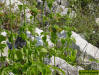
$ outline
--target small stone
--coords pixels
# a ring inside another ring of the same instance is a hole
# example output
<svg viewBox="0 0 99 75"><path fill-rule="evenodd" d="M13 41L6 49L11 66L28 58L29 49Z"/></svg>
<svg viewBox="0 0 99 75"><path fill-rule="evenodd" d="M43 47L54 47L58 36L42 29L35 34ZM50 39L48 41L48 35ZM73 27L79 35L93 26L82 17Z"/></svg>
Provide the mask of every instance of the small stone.
<svg viewBox="0 0 99 75"><path fill-rule="evenodd" d="M18 48L23 48L23 46L26 46L26 41L20 37L18 36L15 42L15 46L13 47Z"/></svg>

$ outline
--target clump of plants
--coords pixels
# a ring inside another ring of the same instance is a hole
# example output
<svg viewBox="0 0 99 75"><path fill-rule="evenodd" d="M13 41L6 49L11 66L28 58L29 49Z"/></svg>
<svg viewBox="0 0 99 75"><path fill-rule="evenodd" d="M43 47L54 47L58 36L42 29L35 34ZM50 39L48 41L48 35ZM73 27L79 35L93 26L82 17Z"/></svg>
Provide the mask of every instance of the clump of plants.
<svg viewBox="0 0 99 75"><path fill-rule="evenodd" d="M9 15L7 12L6 16L7 14L6 18L5 15L1 18L0 19L0 24L4 24L6 22L10 23L8 25L9 29L7 31L6 28L0 28L0 32L3 32L1 31L6 30L7 34L8 34L7 37L5 37L1 35L0 36L0 54L1 52L0 61L2 63L6 63L3 65L1 65L0 70L0 74L3 75L8 75L9 73L13 73L17 75L21 75L19 74L26 75L52 75L52 73L51 69L54 69L57 75L57 74L56 70L63 73L65 75L64 73L65 72L58 68L59 67L48 65L50 64L45 64L44 58L46 58L46 56L49 60L53 55L54 57L55 58L57 56L64 59L65 60L69 63L74 65L76 64L75 59L76 61L76 50L74 50L71 48L70 47L74 41L73 37L72 39L71 36L71 31L70 27L66 26L67 25L61 26L53 22L55 22L60 21L57 19L52 19L56 17L60 18L59 19L62 17L58 14L56 14L56 15L52 12L46 16L44 14L44 4L45 0L43 0L43 8L40 13L38 9L35 4L33 7L26 4L23 2L23 5L20 5L18 6L21 13L22 10L24 13L24 17L23 19L24 23L21 23L20 19L16 23L17 18L16 13L14 15L13 12L11 10L11 4L10 6ZM38 14L41 13L42 11L42 27L43 31L47 31L40 34L44 36L42 37L43 43L43 45L37 46L37 39L36 41L35 37L33 41L27 37L26 32L27 30L31 32L31 33L34 37L38 35L35 32L35 28L40 24L38 20L37 19ZM66 38L65 38L60 39L62 45L59 49L57 46L58 41L59 37L57 35L60 31L64 30L68 33L67 34ZM31 10L32 16L29 18L31 19L30 23L27 23L26 20L26 14L25 12L27 7ZM54 45L51 49L48 45L47 39L47 35L48 35L51 37L51 41ZM8 46L9 48L8 53L8 57L5 57L1 54L4 52L4 48ZM51 0L51 2L48 0L47 0L48 4L48 6L51 10L52 4L54 0ZM17 25L18 23L18 29L15 33L13 26L15 26L15 24ZM6 44L1 44L1 42L5 40L7 38L8 38L8 43ZM44 24L46 21L49 22L49 26L46 30L46 28ZM51 19L55 20L56 21L51 21ZM32 19L34 18L34 20L32 23ZM35 1L32 3L36 4ZM55 59L54 60L54 65L55 65ZM69 21L68 24L70 23ZM3 18L4 16L4 20ZM68 16L67 18L69 18ZM19 16L20 18L20 15ZM5 21L6 20L8 21Z"/></svg>

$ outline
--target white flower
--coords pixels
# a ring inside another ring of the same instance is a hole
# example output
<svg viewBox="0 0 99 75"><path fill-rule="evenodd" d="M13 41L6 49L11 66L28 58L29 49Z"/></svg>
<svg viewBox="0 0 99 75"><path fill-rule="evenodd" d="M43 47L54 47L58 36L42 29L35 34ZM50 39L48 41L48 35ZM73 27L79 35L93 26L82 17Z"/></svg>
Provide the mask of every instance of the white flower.
<svg viewBox="0 0 99 75"><path fill-rule="evenodd" d="M95 33L95 31L92 32Z"/></svg>
<svg viewBox="0 0 99 75"><path fill-rule="evenodd" d="M97 19L95 20L98 25L99 25L99 18L95 18Z"/></svg>
<svg viewBox="0 0 99 75"><path fill-rule="evenodd" d="M6 36L7 34L5 31L0 33L2 34L0 35Z"/></svg>

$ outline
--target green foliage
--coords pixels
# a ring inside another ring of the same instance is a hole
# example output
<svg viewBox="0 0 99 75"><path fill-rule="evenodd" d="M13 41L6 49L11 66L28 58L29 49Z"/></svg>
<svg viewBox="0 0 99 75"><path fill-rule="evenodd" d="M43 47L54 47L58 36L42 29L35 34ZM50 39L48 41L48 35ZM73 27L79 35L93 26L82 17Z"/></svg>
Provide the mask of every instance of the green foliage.
<svg viewBox="0 0 99 75"><path fill-rule="evenodd" d="M22 10L22 5L18 5L18 7L20 10L21 12Z"/></svg>
<svg viewBox="0 0 99 75"><path fill-rule="evenodd" d="M74 31L84 36L85 39L90 43L98 47L99 47L99 43L97 42L99 42L98 38L99 38L98 32L99 33L98 31L99 27L96 23L95 20L95 18L99 17L98 11L99 13L99 8L97 8L97 5L99 4L97 4L99 1L91 0L69 0L70 2L70 7L72 7L72 9L76 11L76 15L77 15L74 19L73 17L71 24L68 26L73 27L77 28L74 30Z"/></svg>
<svg viewBox="0 0 99 75"><path fill-rule="evenodd" d="M50 10L53 4L54 0L49 0L51 1L47 0L48 6L50 8Z"/></svg>
<svg viewBox="0 0 99 75"><path fill-rule="evenodd" d="M8 50L8 55L7 59L10 61L5 60L9 63L8 64L7 66L1 66L0 69L0 75L6 75L10 72L14 73L16 75L52 75L52 73L51 68L55 70L56 71L63 73L63 75L65 75L64 71L63 71L57 67L49 65L46 65L44 62L44 58L48 56L48 58L52 57L53 56L57 56L64 59L65 60L69 63L74 64L75 62L76 54L76 50L75 50L71 48L70 47L75 40L72 38L71 37L72 31L71 33L71 28L67 26L71 24L71 20L68 15L66 16L61 16L59 13L55 14L51 12L50 14L46 16L43 14L42 14L43 20L42 19L43 24L44 24L44 22L48 21L50 25L49 28L48 28L45 30L46 27L43 25L43 30L47 32L41 32L43 42L43 46L38 46L36 45L37 41L35 38L32 42L31 39L27 38L27 36L25 32L28 30L32 33L34 37L38 35L34 32L36 26L37 28L38 24L40 24L37 19L38 15L41 13L36 6L36 1L34 0L27 0L33 3L35 5L28 5L23 3L23 5L18 5L19 11L20 9L19 13L16 14L16 13L14 13L10 10L6 16L6 19L3 20L3 23L8 22L10 27L11 28L7 30L8 34L8 39L14 47L15 40L17 37L18 36L22 37L22 39L26 40L27 45L25 47L18 49L13 48L12 50ZM62 31L63 29L66 33L66 38L61 38L60 40L62 44L62 47L58 48L57 46L58 40L59 42L59 37L56 35ZM25 19L26 14L25 9L28 8L30 9L30 12L28 12L32 14L31 18L30 16L31 21L34 17L34 21L32 24L32 21L29 23L26 22L26 17ZM24 24L20 26L21 22L20 19L17 19L21 16L19 15L23 10L24 12ZM2 48L2 53L5 46L4 44L1 44L1 41L5 40L5 37L4 37L0 35L0 52ZM47 40L47 34L48 36L49 34L51 42L55 45L51 48L49 48ZM13 27L16 22L17 24L16 20L20 20L18 22L18 31L14 31ZM48 6L51 10L52 5L54 1L55 0L47 0L48 4ZM60 23L61 25L63 19L69 21L62 24L64 26L61 26L57 23ZM5 61L4 57L2 55L2 61ZM3 16L1 19L0 17L0 22L2 22ZM54 60L54 66L55 64L55 58ZM43 9L42 13L45 11ZM44 2L46 1L44 0L43 0ZM17 15L17 14L18 14L18 18ZM66 55L65 53L66 51ZM11 7L10 8L11 10Z"/></svg>

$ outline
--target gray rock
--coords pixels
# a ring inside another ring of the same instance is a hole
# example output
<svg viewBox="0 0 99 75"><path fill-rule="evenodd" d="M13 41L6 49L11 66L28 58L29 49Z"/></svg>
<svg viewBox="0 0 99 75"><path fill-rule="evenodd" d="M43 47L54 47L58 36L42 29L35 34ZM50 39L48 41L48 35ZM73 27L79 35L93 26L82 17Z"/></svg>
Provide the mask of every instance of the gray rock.
<svg viewBox="0 0 99 75"><path fill-rule="evenodd" d="M92 57L96 59L99 59L99 49L91 44L89 43L78 34L72 31L72 36L76 41L76 42L73 47L74 47L79 50L83 53L84 53L83 56L86 52L86 55L88 55L88 58ZM66 33L67 32L63 31L57 35L59 36L57 37L61 38L65 38L66 37ZM36 30L36 34L37 32L38 34L42 39L42 36L40 36L40 33L43 32L43 31L37 28ZM52 46L55 46L51 43L50 39L50 35L48 39L50 42L49 44ZM61 44L61 42L58 43ZM87 60L87 59L86 58L86 60Z"/></svg>
<svg viewBox="0 0 99 75"><path fill-rule="evenodd" d="M69 64L64 60L58 57L55 57L55 66L56 66L61 69L65 72L65 75L78 75L79 70L85 70L79 66L77 67L75 67ZM50 65L53 65L54 67L54 56L52 56L50 63ZM54 71L53 70L53 72L54 72ZM61 75L62 75L62 74L61 73Z"/></svg>
<svg viewBox="0 0 99 75"><path fill-rule="evenodd" d="M55 3L56 1L58 5L62 5L66 7L70 6L69 5L69 2L66 0L55 0Z"/></svg>
<svg viewBox="0 0 99 75"><path fill-rule="evenodd" d="M18 5L23 5L23 3L21 1L17 0L11 0L11 5L13 5L13 8L11 8L12 12L20 11L19 10ZM26 17L26 21L29 22L30 22L30 16L32 16L29 12L31 11L27 8L25 9ZM6 4L4 5L8 8L10 8L9 4L10 6L10 0L2 0L1 2ZM26 3L25 0L24 3ZM20 13L23 14L23 13L24 12ZM22 20L24 19L22 18L21 16Z"/></svg>
<svg viewBox="0 0 99 75"><path fill-rule="evenodd" d="M63 12L61 12L62 17L63 16L67 14L68 12L68 8L64 8Z"/></svg>
<svg viewBox="0 0 99 75"><path fill-rule="evenodd" d="M76 16L76 15L75 11L72 10L69 15L69 18L75 18Z"/></svg>
<svg viewBox="0 0 99 75"><path fill-rule="evenodd" d="M44 31L38 28L36 28L35 31L35 33L39 34L34 37L35 36L31 35L30 31L28 31L26 32L27 36L27 37L32 39L32 42L35 38L37 41L36 47L37 46L41 46L39 45L43 46L43 40L42 39L43 35L40 34ZM53 47L55 45L51 42L50 38L51 37L47 35L47 40L49 47Z"/></svg>
<svg viewBox="0 0 99 75"><path fill-rule="evenodd" d="M63 16L67 14L70 9L71 11L69 14L70 19L71 18L76 17L76 15L75 11L72 11L71 8L68 8L63 5L58 5L58 3L56 2L53 3L52 11L56 13L59 13Z"/></svg>
<svg viewBox="0 0 99 75"><path fill-rule="evenodd" d="M68 7L69 6L69 2L66 0L61 0L61 5L66 6L64 7Z"/></svg>
<svg viewBox="0 0 99 75"><path fill-rule="evenodd" d="M75 38L76 42L75 45L78 46L80 51L84 53L85 51L87 55L91 56L96 59L99 59L99 49L91 44L89 43L79 35L77 33L73 32L72 33L72 37Z"/></svg>
<svg viewBox="0 0 99 75"><path fill-rule="evenodd" d="M4 56L8 57L8 49L10 48L6 47L5 47L3 51L4 51L2 54L2 56ZM1 58L1 54L0 52L0 56Z"/></svg>
<svg viewBox="0 0 99 75"><path fill-rule="evenodd" d="M61 0L55 0L59 6L61 4Z"/></svg>
<svg viewBox="0 0 99 75"><path fill-rule="evenodd" d="M99 60L99 49L91 44L89 43L78 34L72 31L72 36L76 41L76 43L73 43L72 48L76 49L80 52L81 52L79 56L77 57L81 56L80 57L80 59L79 59L78 59L80 63L80 60L81 58L81 60L86 62L90 62L89 59L92 58ZM58 37L61 38L65 38L66 36L66 32L65 31L61 31L63 32L59 33ZM57 45L60 46L61 46L61 42L59 41Z"/></svg>
<svg viewBox="0 0 99 75"><path fill-rule="evenodd" d="M65 6L61 5L57 7L56 12L56 13L60 13L64 11L63 10L65 9Z"/></svg>

